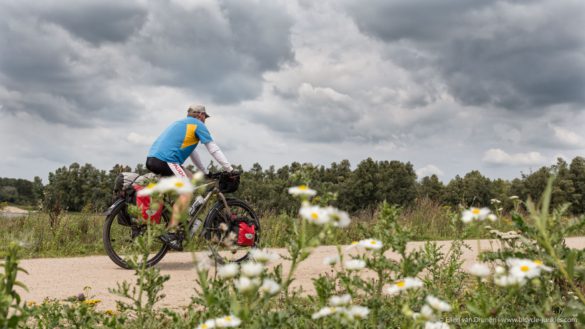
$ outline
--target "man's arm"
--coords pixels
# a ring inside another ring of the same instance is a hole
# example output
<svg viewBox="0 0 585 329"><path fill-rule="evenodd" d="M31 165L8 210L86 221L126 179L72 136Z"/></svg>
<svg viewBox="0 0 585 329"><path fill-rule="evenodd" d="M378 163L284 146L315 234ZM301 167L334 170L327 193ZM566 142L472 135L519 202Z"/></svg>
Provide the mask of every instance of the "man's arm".
<svg viewBox="0 0 585 329"><path fill-rule="evenodd" d="M233 168L217 144L213 141L212 140L211 142L204 144L211 155L224 169L225 171L229 172L233 171Z"/></svg>
<svg viewBox="0 0 585 329"><path fill-rule="evenodd" d="M195 148L192 153L191 152L190 157L192 161L199 170L205 174L207 174L206 168L204 166L201 160L199 155L196 150Z"/></svg>

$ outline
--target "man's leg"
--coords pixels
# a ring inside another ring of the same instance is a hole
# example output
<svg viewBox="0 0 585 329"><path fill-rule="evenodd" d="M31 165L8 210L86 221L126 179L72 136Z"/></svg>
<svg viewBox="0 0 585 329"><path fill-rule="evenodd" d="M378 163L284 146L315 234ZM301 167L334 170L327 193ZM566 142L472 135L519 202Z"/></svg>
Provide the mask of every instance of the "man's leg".
<svg viewBox="0 0 585 329"><path fill-rule="evenodd" d="M180 195L178 199L175 203L173 207L173 211L169 227L169 229L174 228L179 224L180 217L183 212L187 209L192 198L192 193L185 193ZM178 164L168 163L169 167L177 177L191 178L193 174Z"/></svg>

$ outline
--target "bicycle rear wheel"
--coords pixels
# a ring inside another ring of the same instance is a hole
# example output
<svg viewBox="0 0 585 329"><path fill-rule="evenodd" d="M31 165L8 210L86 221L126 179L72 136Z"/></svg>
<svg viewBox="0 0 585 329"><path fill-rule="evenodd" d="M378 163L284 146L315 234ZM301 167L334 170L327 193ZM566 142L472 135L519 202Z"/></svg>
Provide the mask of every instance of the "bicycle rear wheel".
<svg viewBox="0 0 585 329"><path fill-rule="evenodd" d="M103 230L103 240L105 251L113 262L124 269L132 269L128 261L130 256L140 252L136 246L135 239L147 233L147 225L141 224L122 225L121 223L127 222L127 206L124 201L113 208L106 217ZM146 264L149 267L158 263L165 255L169 249L167 245L163 243L155 237L150 247L150 252ZM167 216L163 212L163 218L164 224L168 222Z"/></svg>
<svg viewBox="0 0 585 329"><path fill-rule="evenodd" d="M238 263L248 259L250 250L258 245L260 238L260 225L258 217L253 209L248 204L241 200L230 198L226 199L230 213L226 212L225 205L221 201L216 203L210 211L205 221L204 228L202 232L203 237L208 241L208 248L217 262L221 264L232 262ZM233 221L237 218L246 218L250 224L254 225L255 229L254 243L250 246L241 246L236 243Z"/></svg>

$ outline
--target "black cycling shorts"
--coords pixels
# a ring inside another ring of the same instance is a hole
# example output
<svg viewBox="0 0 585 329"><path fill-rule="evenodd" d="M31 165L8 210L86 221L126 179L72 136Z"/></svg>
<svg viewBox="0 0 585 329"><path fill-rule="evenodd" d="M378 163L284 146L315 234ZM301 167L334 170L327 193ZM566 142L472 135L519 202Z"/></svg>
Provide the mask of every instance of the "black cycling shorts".
<svg viewBox="0 0 585 329"><path fill-rule="evenodd" d="M165 177L169 176L188 177L185 170L181 165L174 163L170 163L159 159L155 157L147 157L146 164L146 168L155 174Z"/></svg>

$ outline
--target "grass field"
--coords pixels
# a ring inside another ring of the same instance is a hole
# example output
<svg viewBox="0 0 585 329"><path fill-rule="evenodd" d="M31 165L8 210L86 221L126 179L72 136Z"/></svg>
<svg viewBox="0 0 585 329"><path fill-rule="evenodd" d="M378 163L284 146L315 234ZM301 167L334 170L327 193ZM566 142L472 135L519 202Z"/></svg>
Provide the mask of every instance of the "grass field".
<svg viewBox="0 0 585 329"><path fill-rule="evenodd" d="M5 256L6 247L10 242L15 241L23 245L23 258L74 256L104 254L102 239L102 233L104 218L103 214L87 213L62 213L59 217L52 220L48 214L40 212L31 212L28 216L16 218L0 218L0 255ZM458 218L459 213L429 200L421 200L412 207L400 211L399 223L412 232L413 240L447 240L460 238L463 231L463 225ZM273 212L266 212L261 215L262 238L261 243L263 247L285 247L288 240L287 235L292 224L293 217L286 214L277 214ZM333 232L324 242L324 244L347 244L371 236L371 229L374 225L378 214L374 211L366 211L353 215L351 224L347 230ZM507 216L503 216L495 223L489 222L485 223L500 231L507 231L515 229ZM465 238L474 238L479 237L486 238L493 237L488 230L482 230L476 233L471 233ZM194 241L188 247L189 251L203 248L204 244Z"/></svg>

